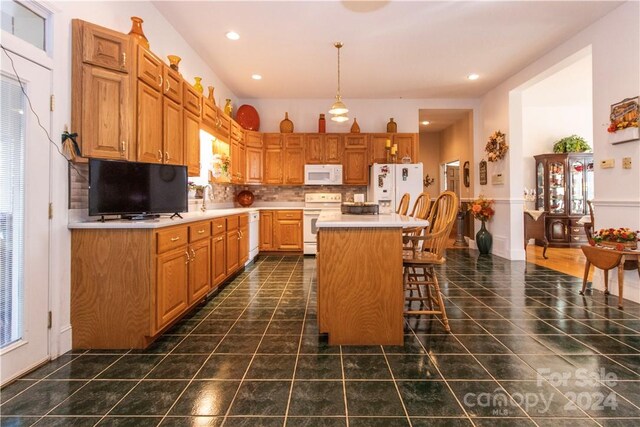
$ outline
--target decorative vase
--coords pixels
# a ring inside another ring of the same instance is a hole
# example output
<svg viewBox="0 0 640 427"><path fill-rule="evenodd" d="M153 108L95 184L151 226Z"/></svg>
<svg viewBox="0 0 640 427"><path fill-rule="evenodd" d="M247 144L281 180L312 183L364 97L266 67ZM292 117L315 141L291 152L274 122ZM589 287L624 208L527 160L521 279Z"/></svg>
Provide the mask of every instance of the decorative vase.
<svg viewBox="0 0 640 427"><path fill-rule="evenodd" d="M227 116L232 117L232 112L233 108L231 104L231 99L227 98L226 101L225 107L224 108L224 112Z"/></svg>
<svg viewBox="0 0 640 427"><path fill-rule="evenodd" d="M357 122L357 118L354 118L354 121L351 127L350 132L353 133L360 133L360 127Z"/></svg>
<svg viewBox="0 0 640 427"><path fill-rule="evenodd" d="M195 82L193 85L194 89L200 93L202 94L204 89L201 83L202 78L200 77L194 77Z"/></svg>
<svg viewBox="0 0 640 427"><path fill-rule="evenodd" d="M293 123L288 117L288 112L285 112L285 119L280 122L280 132L283 133L292 133L294 129L294 127Z"/></svg>
<svg viewBox="0 0 640 427"><path fill-rule="evenodd" d="M147 49L150 47L149 42L144 33L142 27L142 23L144 22L141 18L133 16L135 17L131 17L132 25L130 32L128 34L133 37L138 39L140 44Z"/></svg>
<svg viewBox="0 0 640 427"><path fill-rule="evenodd" d="M212 86L208 86L208 98L213 104L215 107L214 91L214 87Z"/></svg>
<svg viewBox="0 0 640 427"><path fill-rule="evenodd" d="M326 123L325 114L321 114L319 115L318 126L318 133L326 133Z"/></svg>
<svg viewBox="0 0 640 427"><path fill-rule="evenodd" d="M170 68L176 71L177 72L179 72L179 64L182 58L176 55L168 55L167 57L170 63Z"/></svg>
<svg viewBox="0 0 640 427"><path fill-rule="evenodd" d="M387 124L387 133L396 133L397 131L397 123L393 121L395 120L392 118L390 118L390 120Z"/></svg>
<svg viewBox="0 0 640 427"><path fill-rule="evenodd" d="M480 254L485 255L490 253L492 246L492 236L485 226L485 221L483 221L480 229L476 235L476 244Z"/></svg>

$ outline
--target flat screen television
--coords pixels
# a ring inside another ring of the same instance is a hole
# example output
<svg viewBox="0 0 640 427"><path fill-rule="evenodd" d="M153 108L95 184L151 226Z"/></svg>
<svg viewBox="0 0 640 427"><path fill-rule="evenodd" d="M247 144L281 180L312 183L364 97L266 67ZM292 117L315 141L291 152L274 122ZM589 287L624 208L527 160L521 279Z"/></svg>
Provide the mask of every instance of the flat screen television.
<svg viewBox="0 0 640 427"><path fill-rule="evenodd" d="M93 216L118 214L131 216L155 214L184 212L188 210L187 167L183 166L109 160L89 159L89 215Z"/></svg>

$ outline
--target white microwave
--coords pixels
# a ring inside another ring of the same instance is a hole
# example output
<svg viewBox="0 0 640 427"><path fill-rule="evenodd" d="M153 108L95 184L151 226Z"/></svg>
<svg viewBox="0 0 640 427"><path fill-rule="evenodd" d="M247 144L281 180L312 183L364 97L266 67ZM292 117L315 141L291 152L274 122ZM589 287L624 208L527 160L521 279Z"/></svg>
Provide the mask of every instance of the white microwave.
<svg viewBox="0 0 640 427"><path fill-rule="evenodd" d="M342 185L343 182L342 177L342 165L305 165L305 185Z"/></svg>

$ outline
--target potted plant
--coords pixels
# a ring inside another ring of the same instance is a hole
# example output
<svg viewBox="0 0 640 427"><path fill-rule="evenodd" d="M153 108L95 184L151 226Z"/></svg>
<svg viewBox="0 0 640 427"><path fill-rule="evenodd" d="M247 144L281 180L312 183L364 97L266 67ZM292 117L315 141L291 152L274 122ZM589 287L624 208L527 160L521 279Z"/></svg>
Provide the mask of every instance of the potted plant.
<svg viewBox="0 0 640 427"><path fill-rule="evenodd" d="M637 248L638 237L640 231L634 231L628 228L609 228L607 229L600 229L593 237L592 245L597 245L615 248L615 249L620 251L624 250L635 249Z"/></svg>
<svg viewBox="0 0 640 427"><path fill-rule="evenodd" d="M556 142L553 147L553 153L565 153L584 152L591 151L591 147L584 138L574 134L570 136L563 138Z"/></svg>
<svg viewBox="0 0 640 427"><path fill-rule="evenodd" d="M494 216L495 212L493 208L494 200L485 198L482 196L472 201L469 205L468 209L476 220L482 221L481 229L476 233L476 244L480 253L484 255L489 254L492 246L492 236L485 226L485 222L490 220Z"/></svg>

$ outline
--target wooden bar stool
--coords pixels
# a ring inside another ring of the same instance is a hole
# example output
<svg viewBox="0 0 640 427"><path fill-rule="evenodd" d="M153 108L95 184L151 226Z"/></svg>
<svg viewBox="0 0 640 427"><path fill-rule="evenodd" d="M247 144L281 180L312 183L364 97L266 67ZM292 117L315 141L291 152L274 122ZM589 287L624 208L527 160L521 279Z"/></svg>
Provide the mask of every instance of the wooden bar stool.
<svg viewBox="0 0 640 427"><path fill-rule="evenodd" d="M410 194L409 193L405 193L402 197L398 205L396 213L400 215L406 215L409 207L410 198Z"/></svg>

